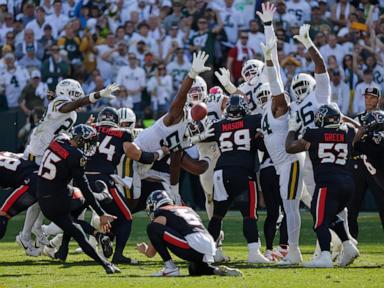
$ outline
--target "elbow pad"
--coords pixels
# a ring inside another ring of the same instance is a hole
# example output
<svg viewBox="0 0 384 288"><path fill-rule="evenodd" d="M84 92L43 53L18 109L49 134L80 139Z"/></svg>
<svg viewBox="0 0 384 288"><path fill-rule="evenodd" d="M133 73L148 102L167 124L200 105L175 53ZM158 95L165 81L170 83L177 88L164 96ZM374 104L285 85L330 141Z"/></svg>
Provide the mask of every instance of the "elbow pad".
<svg viewBox="0 0 384 288"><path fill-rule="evenodd" d="M155 158L155 157L154 153L150 152L144 152L144 150L141 154L140 159L137 161L143 164L152 164L154 162Z"/></svg>

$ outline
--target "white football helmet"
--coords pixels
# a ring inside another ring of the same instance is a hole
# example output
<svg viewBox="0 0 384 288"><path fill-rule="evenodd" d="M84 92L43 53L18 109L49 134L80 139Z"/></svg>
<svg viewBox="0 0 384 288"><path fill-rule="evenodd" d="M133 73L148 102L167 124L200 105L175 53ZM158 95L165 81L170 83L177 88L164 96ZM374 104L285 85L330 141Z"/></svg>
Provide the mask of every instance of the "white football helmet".
<svg viewBox="0 0 384 288"><path fill-rule="evenodd" d="M188 92L187 97L187 105L192 106L193 106L193 104L198 102L202 102L208 97L207 92L207 85L205 81L202 77L198 76L196 76L196 78L192 85L192 86Z"/></svg>
<svg viewBox="0 0 384 288"><path fill-rule="evenodd" d="M68 79L63 80L58 83L56 87L55 94L58 96L69 96L72 100L76 100L84 96L85 96L84 92L79 82L73 79Z"/></svg>
<svg viewBox="0 0 384 288"><path fill-rule="evenodd" d="M121 108L117 110L118 113L120 118L119 122L119 126L125 128L129 128L127 129L131 130L135 128L136 120L136 116L134 112L129 108Z"/></svg>
<svg viewBox="0 0 384 288"><path fill-rule="evenodd" d="M293 77L291 84L291 92L296 100L296 102L300 102L304 100L306 96L307 96L314 90L316 83L315 79L310 75L305 73L299 73Z"/></svg>
<svg viewBox="0 0 384 288"><path fill-rule="evenodd" d="M256 59L250 59L252 60L247 60L244 64L241 71L241 74L243 78L246 82L248 82L255 77L260 77L264 68L264 62L261 61Z"/></svg>
<svg viewBox="0 0 384 288"><path fill-rule="evenodd" d="M269 83L263 83L252 95L254 103L256 103L258 107L264 108L265 104L271 99L271 92Z"/></svg>

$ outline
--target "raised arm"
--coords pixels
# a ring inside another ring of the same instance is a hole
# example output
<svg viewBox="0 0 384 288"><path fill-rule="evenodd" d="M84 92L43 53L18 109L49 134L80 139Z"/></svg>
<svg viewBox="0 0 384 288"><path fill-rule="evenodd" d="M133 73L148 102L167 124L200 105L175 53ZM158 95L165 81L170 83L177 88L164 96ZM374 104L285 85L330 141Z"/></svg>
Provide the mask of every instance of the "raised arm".
<svg viewBox="0 0 384 288"><path fill-rule="evenodd" d="M183 115L183 111L186 101L188 92L190 89L196 76L203 72L208 71L212 68L205 66L205 64L209 56L203 51L199 51L198 53L193 55L193 60L191 69L187 76L182 83L181 87L172 103L169 111L164 118L164 125L169 126L176 124L182 119Z"/></svg>
<svg viewBox="0 0 384 288"><path fill-rule="evenodd" d="M274 48L275 50L276 44L276 39L271 40L273 41L266 43L268 44L261 43L262 48L266 62L266 70L271 90L272 98L272 113L275 118L277 118L283 115L288 112L288 104L286 100L284 92L284 88L281 82L279 82L279 78L278 74L280 74L276 69L272 60L272 52Z"/></svg>
<svg viewBox="0 0 384 288"><path fill-rule="evenodd" d="M106 88L96 92L91 93L89 96L86 96L74 101L71 101L62 105L59 110L62 113L68 113L72 111L74 111L79 108L97 102L99 99L104 98L113 99L116 97L111 94L114 92L119 90L120 89L118 84L114 83L109 85Z"/></svg>
<svg viewBox="0 0 384 288"><path fill-rule="evenodd" d="M295 35L294 38L303 44L308 51L311 58L315 65L315 75L316 85L314 91L316 97L320 104L330 104L331 92L330 80L328 72L327 72L325 63L319 51L314 44L311 39L309 35L310 26L309 24L305 24L300 27L300 31L299 35Z"/></svg>

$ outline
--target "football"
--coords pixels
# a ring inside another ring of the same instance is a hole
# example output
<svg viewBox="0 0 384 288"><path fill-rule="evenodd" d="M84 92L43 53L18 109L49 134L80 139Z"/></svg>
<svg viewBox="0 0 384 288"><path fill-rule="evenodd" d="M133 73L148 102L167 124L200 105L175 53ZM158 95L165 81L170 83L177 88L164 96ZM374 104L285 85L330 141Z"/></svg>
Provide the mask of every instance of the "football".
<svg viewBox="0 0 384 288"><path fill-rule="evenodd" d="M199 121L203 119L207 116L208 110L207 105L204 103L198 103L194 105L191 110L191 116L194 121Z"/></svg>

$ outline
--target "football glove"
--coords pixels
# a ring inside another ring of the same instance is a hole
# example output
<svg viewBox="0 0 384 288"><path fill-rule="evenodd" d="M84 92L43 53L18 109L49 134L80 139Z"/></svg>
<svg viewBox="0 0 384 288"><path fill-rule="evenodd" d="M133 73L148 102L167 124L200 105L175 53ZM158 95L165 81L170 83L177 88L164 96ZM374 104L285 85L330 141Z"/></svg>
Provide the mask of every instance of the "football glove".
<svg viewBox="0 0 384 288"><path fill-rule="evenodd" d="M211 70L211 68L206 66L205 65L206 62L209 56L208 54L203 51L200 51L196 54L195 52L193 55L192 67L188 75L190 78L195 79L200 73Z"/></svg>
<svg viewBox="0 0 384 288"><path fill-rule="evenodd" d="M314 44L311 39L309 35L310 25L308 24L304 24L300 27L299 34L300 35L295 35L293 38L300 42L304 45L306 49L308 49L313 46L314 46Z"/></svg>

